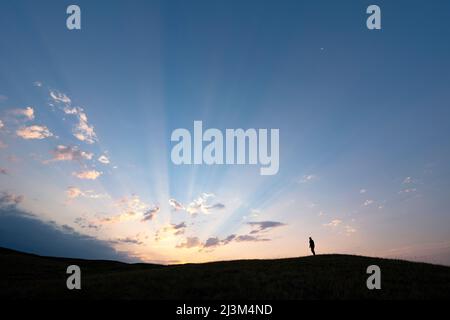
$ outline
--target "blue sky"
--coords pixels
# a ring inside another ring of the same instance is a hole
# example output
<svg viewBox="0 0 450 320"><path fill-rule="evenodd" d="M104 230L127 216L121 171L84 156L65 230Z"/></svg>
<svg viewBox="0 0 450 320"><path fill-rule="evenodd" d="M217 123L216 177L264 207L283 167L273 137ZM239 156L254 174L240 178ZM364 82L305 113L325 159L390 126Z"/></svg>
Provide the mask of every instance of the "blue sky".
<svg viewBox="0 0 450 320"><path fill-rule="evenodd" d="M82 13L82 30L70 31L65 26L67 1L3 1L0 5L0 142L0 188L4 218L28 219L67 234L83 235L110 247L135 259L168 263L243 258L272 258L308 254L307 240L310 235L316 240L318 253L338 252L405 258L450 264L449 164L450 28L448 17L450 5L447 1L377 1L382 13L382 30L370 31L366 27L368 1L137 1L77 1ZM170 161L171 132L179 127L192 130L194 120L202 120L205 128L280 128L280 170L276 176L259 176L259 166L176 166ZM45 246L37 248L9 232L0 244L45 254ZM20 222L1 225L20 234ZM54 254L72 256L81 253L62 249ZM40 126L31 139L30 126Z"/></svg>

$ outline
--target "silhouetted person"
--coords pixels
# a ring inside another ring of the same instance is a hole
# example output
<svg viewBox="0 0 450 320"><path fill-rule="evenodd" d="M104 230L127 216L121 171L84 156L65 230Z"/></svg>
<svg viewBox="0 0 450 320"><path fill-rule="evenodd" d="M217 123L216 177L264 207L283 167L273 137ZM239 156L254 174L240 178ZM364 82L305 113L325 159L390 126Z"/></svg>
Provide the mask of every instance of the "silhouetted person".
<svg viewBox="0 0 450 320"><path fill-rule="evenodd" d="M310 236L309 239L309 246L314 256L315 256L315 244L312 238Z"/></svg>

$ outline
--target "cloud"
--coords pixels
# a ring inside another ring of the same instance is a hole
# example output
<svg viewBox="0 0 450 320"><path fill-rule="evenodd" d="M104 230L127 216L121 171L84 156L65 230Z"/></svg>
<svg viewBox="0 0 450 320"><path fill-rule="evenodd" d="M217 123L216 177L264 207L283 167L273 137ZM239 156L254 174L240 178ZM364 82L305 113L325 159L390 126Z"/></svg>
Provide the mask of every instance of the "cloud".
<svg viewBox="0 0 450 320"><path fill-rule="evenodd" d="M19 128L16 132L17 136L18 136L24 139L44 139L53 136L53 135L46 126L34 125L31 126Z"/></svg>
<svg viewBox="0 0 450 320"><path fill-rule="evenodd" d="M84 217L78 217L74 219L74 223L78 225L80 228L85 229L91 229L97 231L102 227L101 225L89 220Z"/></svg>
<svg viewBox="0 0 450 320"><path fill-rule="evenodd" d="M254 242L271 241L267 238L262 238L258 236L246 234L242 235L238 235L232 234L221 240L217 237L212 237L208 238L205 242L201 242L198 237L187 237L184 242L176 246L176 248L199 248L200 250L207 249L212 249L217 247L226 245L232 242Z"/></svg>
<svg viewBox="0 0 450 320"><path fill-rule="evenodd" d="M98 159L98 161L104 164L109 164L110 162L109 158L107 156L103 155L101 155Z"/></svg>
<svg viewBox="0 0 450 320"><path fill-rule="evenodd" d="M224 209L225 207L225 205L221 203L216 203L212 205L208 205L203 208L208 211L211 210L218 209L216 210Z"/></svg>
<svg viewBox="0 0 450 320"><path fill-rule="evenodd" d="M177 245L176 248L186 248L201 247L202 245L198 237L187 237L184 242Z"/></svg>
<svg viewBox="0 0 450 320"><path fill-rule="evenodd" d="M109 196L105 194L98 194L91 190L82 191L82 190L76 187L71 186L67 188L66 193L66 194L69 199L74 199L79 197L83 197L93 199L105 198Z"/></svg>
<svg viewBox="0 0 450 320"><path fill-rule="evenodd" d="M374 203L374 201L370 199L366 200L363 204L363 206L368 206Z"/></svg>
<svg viewBox="0 0 450 320"><path fill-rule="evenodd" d="M404 189L398 192L401 194L406 193L413 193L417 191L417 189L415 188L408 188Z"/></svg>
<svg viewBox="0 0 450 320"><path fill-rule="evenodd" d="M157 214L160 210L160 207L156 206L148 210L143 214L144 216L141 221L143 221L141 222L153 220L155 219Z"/></svg>
<svg viewBox="0 0 450 320"><path fill-rule="evenodd" d="M356 233L356 229L348 225L347 225L343 228L345 229L345 233L347 236L351 236L354 233Z"/></svg>
<svg viewBox="0 0 450 320"><path fill-rule="evenodd" d="M366 193L368 191L365 189L360 189L359 193L362 194Z"/></svg>
<svg viewBox="0 0 450 320"><path fill-rule="evenodd" d="M140 196L134 195L130 197L124 197L116 201L116 205L122 213L114 216L101 219L101 223L115 223L133 220L139 220L144 221L151 220L160 210L158 206L151 206L140 199Z"/></svg>
<svg viewBox="0 0 450 320"><path fill-rule="evenodd" d="M43 85L43 83L39 81L35 81L33 84L33 86L38 87L42 87Z"/></svg>
<svg viewBox="0 0 450 320"><path fill-rule="evenodd" d="M63 110L66 114L70 115L74 115L77 117L78 121L73 130L73 135L79 140L91 144L95 143L98 139L93 126L89 124L88 120L87 115L82 108L78 107L74 107L66 106Z"/></svg>
<svg viewBox="0 0 450 320"><path fill-rule="evenodd" d="M278 227L285 226L285 224L280 222L272 221L262 221L258 222L248 222L247 224L254 228L250 233L251 234L256 234L262 232L264 232L270 229L272 229Z"/></svg>
<svg viewBox="0 0 450 320"><path fill-rule="evenodd" d="M301 183L306 183L311 182L317 180L318 177L316 175L312 174L308 175L304 175L299 181Z"/></svg>
<svg viewBox="0 0 450 320"><path fill-rule="evenodd" d="M0 128L1 130L4 126L4 124L2 120L0 120Z"/></svg>
<svg viewBox="0 0 450 320"><path fill-rule="evenodd" d="M5 191L1 192L0 193L0 209L2 209L16 206L22 202L24 198L22 195L18 195Z"/></svg>
<svg viewBox="0 0 450 320"><path fill-rule="evenodd" d="M46 161L46 162L55 161L74 161L91 160L93 156L93 154L92 153L79 150L79 148L75 146L74 147L61 145L58 145L52 152L53 156L51 160Z"/></svg>
<svg viewBox="0 0 450 320"><path fill-rule="evenodd" d="M414 182L413 178L408 176L409 177L407 177L403 180L403 184L410 184Z"/></svg>
<svg viewBox="0 0 450 320"><path fill-rule="evenodd" d="M55 103L61 103L66 105L70 105L71 104L71 100L66 94L59 92L55 90L56 91L50 91L50 96Z"/></svg>
<svg viewBox="0 0 450 320"><path fill-rule="evenodd" d="M24 109L16 109L10 110L10 113L14 115L15 116L24 118L25 121L30 121L34 120L35 116L34 114L34 110L32 107L28 107Z"/></svg>
<svg viewBox="0 0 450 320"><path fill-rule="evenodd" d="M170 206L176 211L180 210L184 210L185 209L183 205L175 199L169 199L169 201L168 201Z"/></svg>
<svg viewBox="0 0 450 320"><path fill-rule="evenodd" d="M234 241L239 242L253 242L266 241L270 241L270 239L262 238L256 236L248 235L241 235L234 238Z"/></svg>
<svg viewBox="0 0 450 320"><path fill-rule="evenodd" d="M211 237L210 239L209 237L203 245L204 248L214 247L220 245L221 242L219 238L215 237Z"/></svg>
<svg viewBox="0 0 450 320"><path fill-rule="evenodd" d="M336 219L335 219L330 222L326 224L324 224L324 226L333 228L337 227L342 224L342 220Z"/></svg>
<svg viewBox="0 0 450 320"><path fill-rule="evenodd" d="M194 200L185 207L186 212L187 212L192 215L195 215L199 213L207 214L211 214L211 210L219 210L225 208L225 205L221 203L217 203L211 204L208 203L208 199L216 197L215 196L215 195L211 193L202 193L198 198Z"/></svg>
<svg viewBox="0 0 450 320"><path fill-rule="evenodd" d="M97 141L97 137L93 126L89 125L88 121L87 116L84 112L80 112L79 114L78 112L78 117L79 121L74 130L74 136L81 141L83 141L89 144L92 144Z"/></svg>
<svg viewBox="0 0 450 320"><path fill-rule="evenodd" d="M127 262L138 262L136 258L132 257L125 253L117 251L112 247L110 242L101 240L96 238L78 233L72 227L65 225L59 225L54 222L47 222L39 220L34 214L25 212L12 207L5 209L0 209L0 246L26 252L48 256L89 259L113 260Z"/></svg>
<svg viewBox="0 0 450 320"><path fill-rule="evenodd" d="M163 227L156 231L155 236L155 241L160 241L172 236L176 236L184 234L185 231L187 226L185 222L182 222L178 224L169 224Z"/></svg>
<svg viewBox="0 0 450 320"><path fill-rule="evenodd" d="M6 144L2 141L0 139L0 149L6 148L7 146L7 144Z"/></svg>
<svg viewBox="0 0 450 320"><path fill-rule="evenodd" d="M62 110L65 114L69 115L73 115L77 117L78 123L74 126L73 131L73 135L79 140L91 144L95 143L98 139L93 126L89 124L87 116L83 108L79 107L71 107L72 100L65 94L57 91L50 91L50 96L54 103L63 105Z"/></svg>
<svg viewBox="0 0 450 320"><path fill-rule="evenodd" d="M141 245L145 243L138 237L140 236L137 236L133 238L131 237L118 238L114 240L113 240L110 242L117 243L126 244Z"/></svg>
<svg viewBox="0 0 450 320"><path fill-rule="evenodd" d="M72 174L76 177L80 179L91 180L95 180L103 173L95 170L86 170L88 171L75 172Z"/></svg>
<svg viewBox="0 0 450 320"><path fill-rule="evenodd" d="M74 187L68 187L67 191L66 192L68 198L73 199L78 197L82 195L82 191L78 188Z"/></svg>

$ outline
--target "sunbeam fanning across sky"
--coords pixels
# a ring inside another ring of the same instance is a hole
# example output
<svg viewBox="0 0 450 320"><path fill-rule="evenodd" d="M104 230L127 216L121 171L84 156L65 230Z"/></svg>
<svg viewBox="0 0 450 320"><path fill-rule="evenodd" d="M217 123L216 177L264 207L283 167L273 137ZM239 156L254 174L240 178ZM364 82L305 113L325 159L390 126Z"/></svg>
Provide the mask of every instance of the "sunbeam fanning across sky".
<svg viewBox="0 0 450 320"><path fill-rule="evenodd" d="M134 1L132 6L123 1L111 1L106 12L101 1L77 1L83 13L80 31L66 28L66 2L1 1L0 15L0 246L47 255L154 262L167 264L237 259L290 257L308 255L308 237L314 237L317 253L344 253L412 259L450 265L450 197L450 107L450 48L448 19L420 3L410 9L408 20L394 18L404 15L402 2L382 1L382 7L391 13L384 18L382 30L367 30L365 7L344 2L284 1L281 6L274 1L244 1ZM450 3L439 2L440 12L450 12Z"/></svg>

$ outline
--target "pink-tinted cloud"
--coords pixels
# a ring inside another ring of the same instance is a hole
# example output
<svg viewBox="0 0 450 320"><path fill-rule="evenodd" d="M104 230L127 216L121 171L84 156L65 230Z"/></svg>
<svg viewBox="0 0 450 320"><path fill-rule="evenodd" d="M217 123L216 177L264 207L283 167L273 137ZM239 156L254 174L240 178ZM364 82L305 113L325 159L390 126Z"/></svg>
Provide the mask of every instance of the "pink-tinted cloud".
<svg viewBox="0 0 450 320"><path fill-rule="evenodd" d="M33 126L23 127L19 128L16 132L17 136L18 136L24 139L44 139L53 136L49 129L45 126L35 125L31 125Z"/></svg>
<svg viewBox="0 0 450 320"><path fill-rule="evenodd" d="M93 156L93 154L92 153L79 150L79 148L75 146L73 147L69 146L59 145L52 151L53 158L49 161L72 161L91 160Z"/></svg>

